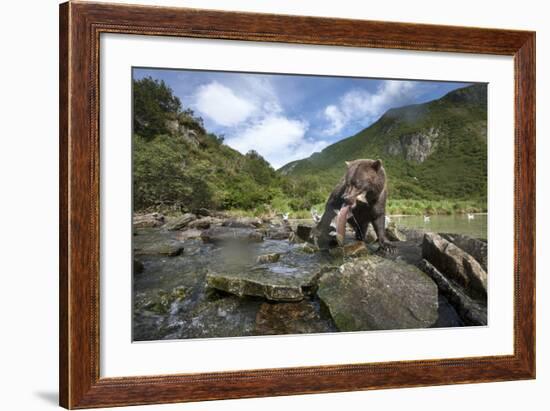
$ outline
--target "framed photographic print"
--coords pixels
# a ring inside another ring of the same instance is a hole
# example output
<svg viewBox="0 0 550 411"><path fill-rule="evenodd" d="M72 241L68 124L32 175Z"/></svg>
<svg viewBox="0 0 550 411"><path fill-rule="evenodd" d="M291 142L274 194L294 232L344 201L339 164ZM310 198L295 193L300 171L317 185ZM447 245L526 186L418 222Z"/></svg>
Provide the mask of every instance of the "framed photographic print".
<svg viewBox="0 0 550 411"><path fill-rule="evenodd" d="M71 2L60 5L60 402L66 409L527 379L535 377L535 36L533 32L139 6Z"/></svg>

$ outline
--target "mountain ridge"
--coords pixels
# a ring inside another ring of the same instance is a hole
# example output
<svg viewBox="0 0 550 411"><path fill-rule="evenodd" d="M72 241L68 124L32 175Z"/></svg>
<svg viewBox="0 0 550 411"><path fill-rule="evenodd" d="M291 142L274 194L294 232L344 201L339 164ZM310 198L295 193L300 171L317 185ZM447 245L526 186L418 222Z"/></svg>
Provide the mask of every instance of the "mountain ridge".
<svg viewBox="0 0 550 411"><path fill-rule="evenodd" d="M486 202L487 177L487 84L476 84L451 91L438 99L423 103L388 109L375 123L349 137L343 139L304 159L291 162L276 170L279 174L296 179L309 175L317 175L328 187L335 184L345 172L344 162L360 158L382 158L388 175L390 195L397 199L478 199Z"/></svg>

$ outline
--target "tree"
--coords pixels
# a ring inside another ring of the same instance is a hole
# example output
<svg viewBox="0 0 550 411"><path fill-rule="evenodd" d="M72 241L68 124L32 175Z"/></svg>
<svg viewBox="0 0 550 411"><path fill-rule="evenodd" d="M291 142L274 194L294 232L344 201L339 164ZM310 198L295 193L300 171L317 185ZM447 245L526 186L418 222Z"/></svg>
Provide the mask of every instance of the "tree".
<svg viewBox="0 0 550 411"><path fill-rule="evenodd" d="M167 121L176 117L181 110L181 103L178 97L174 96L172 90L166 85L164 81L159 81L150 77L146 77L140 80L133 80L133 108L134 112L133 121L134 133L139 135L148 140L152 140L155 136L167 133Z"/></svg>

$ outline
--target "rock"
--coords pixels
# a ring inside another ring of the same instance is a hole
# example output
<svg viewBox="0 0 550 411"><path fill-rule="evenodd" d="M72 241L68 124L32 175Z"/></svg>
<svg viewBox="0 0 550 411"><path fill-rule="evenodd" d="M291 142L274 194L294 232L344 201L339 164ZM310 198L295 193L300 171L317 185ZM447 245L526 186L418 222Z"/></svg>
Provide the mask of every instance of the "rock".
<svg viewBox="0 0 550 411"><path fill-rule="evenodd" d="M270 239L277 240L284 240L289 239L289 238L293 233L291 227L287 225L276 225L278 226L273 226L269 228L266 232L266 237Z"/></svg>
<svg viewBox="0 0 550 411"><path fill-rule="evenodd" d="M487 305L482 302L476 301L471 298L462 290L450 281L430 263L424 258L420 264L420 268L430 276L434 280L442 294L446 297L449 303L453 306L465 325L470 326L482 326L487 325Z"/></svg>
<svg viewBox="0 0 550 411"><path fill-rule="evenodd" d="M203 217L190 222L187 224L187 228L194 229L206 229L210 228L210 226L221 221L212 217Z"/></svg>
<svg viewBox="0 0 550 411"><path fill-rule="evenodd" d="M270 253L272 254L267 254L258 256L256 260L257 264L272 263L277 262L280 258L280 254L278 253Z"/></svg>
<svg viewBox="0 0 550 411"><path fill-rule="evenodd" d="M133 228L147 228L158 227L162 226L165 222L165 218L162 214L158 213L149 213L151 214L138 215L134 215L133 220Z"/></svg>
<svg viewBox="0 0 550 411"><path fill-rule="evenodd" d="M301 301L315 286L318 279L322 272L321 270L316 270L308 271L302 270L294 275L284 275L277 271L273 271L263 268L257 268L259 269L238 271L231 273L222 273L208 272L206 278L208 287L227 292L242 297L247 296L262 297L271 301Z"/></svg>
<svg viewBox="0 0 550 411"><path fill-rule="evenodd" d="M271 303L267 302L262 304L256 316L256 333L262 335L302 334L303 333L318 333L336 331L330 321L322 318L319 312L312 302L304 300L297 303Z"/></svg>
<svg viewBox="0 0 550 411"><path fill-rule="evenodd" d="M359 257L368 255L369 251L365 242L361 241L357 241L352 243L344 245L343 247L338 247L329 249L329 253L333 256L344 257Z"/></svg>
<svg viewBox="0 0 550 411"><path fill-rule="evenodd" d="M464 287L469 294L474 295L487 296L487 273L481 266L472 256L439 235L434 233L426 233L422 245L422 257L428 261L451 280Z"/></svg>
<svg viewBox="0 0 550 411"><path fill-rule="evenodd" d="M308 243L301 244L300 251L310 254L312 254L320 251L318 247L312 244Z"/></svg>
<svg viewBox="0 0 550 411"><path fill-rule="evenodd" d="M259 231L246 228L215 227L214 227L202 232L201 237L204 243L210 243L217 244L237 242L242 243L251 243L263 241L263 234Z"/></svg>
<svg viewBox="0 0 550 411"><path fill-rule="evenodd" d="M417 241L422 242L425 235L427 231L423 229L417 229L405 228L401 227L400 230L405 236L407 240L412 241Z"/></svg>
<svg viewBox="0 0 550 411"><path fill-rule="evenodd" d="M390 222L386 227L386 229L385 229L388 240L393 241L405 241L408 239L407 238L404 233L403 233L399 230L394 222Z"/></svg>
<svg viewBox="0 0 550 411"><path fill-rule="evenodd" d="M144 271L144 267L143 263L138 260L134 259L133 262L133 273L135 274L139 274L143 272Z"/></svg>
<svg viewBox="0 0 550 411"><path fill-rule="evenodd" d="M377 236L373 227L372 224L369 224L367 228L367 232L364 239L367 244L370 244L376 241L377 241Z"/></svg>
<svg viewBox="0 0 550 411"><path fill-rule="evenodd" d="M212 216L212 212L209 210L205 208L199 208L195 210L193 210L193 214L197 215L199 217L207 217Z"/></svg>
<svg viewBox="0 0 550 411"><path fill-rule="evenodd" d="M384 330L412 328L424 328L432 326L438 320L438 290L436 285L427 275L411 265L386 259L376 256L369 256L368 258L344 264L337 270L322 276L316 293L328 309L336 325L340 331Z"/></svg>
<svg viewBox="0 0 550 411"><path fill-rule="evenodd" d="M223 298L213 300L208 298L194 307L189 307L178 313L178 319L176 334L173 338L209 338L232 337L239 337L255 335L256 320L256 316L262 301L256 301L249 299L243 299L230 295Z"/></svg>
<svg viewBox="0 0 550 411"><path fill-rule="evenodd" d="M401 135L397 141L392 141L386 148L387 153L394 156L403 156L408 161L414 161L418 163L422 163L433 153L437 146L438 138L440 134L440 130L432 127L430 129L410 134Z"/></svg>
<svg viewBox="0 0 550 411"><path fill-rule="evenodd" d="M469 237L465 235L459 234L446 234L442 233L441 236L447 240L451 242L473 257L481 266L487 272L487 260L488 256L487 247L487 243L481 240Z"/></svg>
<svg viewBox="0 0 550 411"><path fill-rule="evenodd" d="M165 314L169 312L171 307L173 303L177 301L181 301L185 298L187 293L185 287L180 286L173 289L169 292L164 291L160 291L154 299L149 301L145 303L144 308L149 311L159 314Z"/></svg>
<svg viewBox="0 0 550 411"><path fill-rule="evenodd" d="M250 217L236 217L238 218L233 218L223 221L222 226L226 227L239 228L259 228L262 224L262 220L258 218Z"/></svg>
<svg viewBox="0 0 550 411"><path fill-rule="evenodd" d="M312 242L311 235L312 231L312 227L310 226L303 225L299 224L296 228L295 233L298 239L304 242Z"/></svg>
<svg viewBox="0 0 550 411"><path fill-rule="evenodd" d="M181 241L185 241L185 240L201 238L202 230L192 229L187 229L176 234L176 238Z"/></svg>
<svg viewBox="0 0 550 411"><path fill-rule="evenodd" d="M165 226L166 229L174 231L176 230L180 230L185 227L192 221L196 220L197 217L193 214L189 213L186 213L181 216L173 218L168 221Z"/></svg>
<svg viewBox="0 0 550 411"><path fill-rule="evenodd" d="M149 244L148 244L141 248L134 248L134 256L141 256L160 255L172 257L177 256L183 254L184 248L181 244L174 242L158 242Z"/></svg>

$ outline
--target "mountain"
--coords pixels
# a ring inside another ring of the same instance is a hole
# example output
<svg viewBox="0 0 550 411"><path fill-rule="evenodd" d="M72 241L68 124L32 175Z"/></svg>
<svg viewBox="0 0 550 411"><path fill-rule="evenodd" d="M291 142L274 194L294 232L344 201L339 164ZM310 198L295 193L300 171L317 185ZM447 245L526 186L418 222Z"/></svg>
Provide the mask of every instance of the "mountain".
<svg viewBox="0 0 550 411"><path fill-rule="evenodd" d="M390 199L452 200L474 200L486 203L487 193L487 85L476 84L450 92L441 98L425 103L390 109L375 123L353 136L344 139L307 158L289 163L279 169L278 173L291 179L298 180L315 176L322 182L324 190L329 191L345 173L345 161L363 158L382 158L388 178Z"/></svg>

